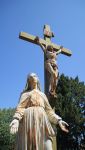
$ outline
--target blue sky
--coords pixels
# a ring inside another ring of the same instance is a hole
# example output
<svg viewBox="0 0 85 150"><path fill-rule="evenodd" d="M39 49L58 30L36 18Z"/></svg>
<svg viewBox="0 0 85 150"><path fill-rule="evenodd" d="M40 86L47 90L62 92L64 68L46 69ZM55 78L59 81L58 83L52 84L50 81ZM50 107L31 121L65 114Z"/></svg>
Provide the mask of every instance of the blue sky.
<svg viewBox="0 0 85 150"><path fill-rule="evenodd" d="M51 41L59 45L62 45L72 51L73 55L70 57L60 54L58 57L58 62L59 70L60 74L64 73L67 76L75 78L77 76L79 77L80 81L84 81L85 83L85 71L84 67L85 61L85 45L84 47L85 41L85 0L42 0L44 1L36 0L4 0L0 1L0 108L16 107L19 97L20 93L23 89L25 85L26 79L28 73L33 72L37 73L40 79L42 90L44 89L44 76L43 57L43 53L40 47L31 43L24 41L19 39L19 32L22 31L35 35L37 35L42 38L43 38L43 28L44 24L48 24L50 25L53 32L54 32L55 36Z"/></svg>

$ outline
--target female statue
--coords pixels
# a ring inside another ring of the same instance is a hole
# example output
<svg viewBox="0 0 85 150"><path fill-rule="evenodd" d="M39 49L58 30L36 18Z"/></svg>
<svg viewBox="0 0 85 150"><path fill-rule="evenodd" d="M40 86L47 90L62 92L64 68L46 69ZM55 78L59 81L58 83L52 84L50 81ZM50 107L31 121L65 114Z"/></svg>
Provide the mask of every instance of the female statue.
<svg viewBox="0 0 85 150"><path fill-rule="evenodd" d="M55 114L49 103L47 98L44 93L43 94L40 90L40 83L38 78L36 74L32 73L27 77L27 81L26 86L23 92L22 92L20 100L15 112L14 117L13 115L13 120L10 125L10 133L13 134L17 133L18 131L17 138L17 150L52 150L52 138L55 134L51 124L52 123L56 125L58 124L63 131L68 132L68 129L65 127L69 125L64 121L63 122L62 118Z"/></svg>

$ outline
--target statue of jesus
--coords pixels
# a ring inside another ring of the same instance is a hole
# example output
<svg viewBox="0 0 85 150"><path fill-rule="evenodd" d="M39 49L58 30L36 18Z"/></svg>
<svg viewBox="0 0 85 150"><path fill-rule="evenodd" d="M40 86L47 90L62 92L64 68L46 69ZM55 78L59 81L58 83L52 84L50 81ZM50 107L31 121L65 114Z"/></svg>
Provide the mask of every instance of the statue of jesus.
<svg viewBox="0 0 85 150"><path fill-rule="evenodd" d="M39 40L39 39L38 35L35 39L38 44L39 44L43 51L46 57L45 66L47 71L48 71L50 75L49 82L50 80L49 88L49 92L50 94L55 96L56 94L56 89L58 82L59 75L58 68L56 60L57 60L57 55L61 53L63 46L61 46L59 50L57 52L55 51L54 50L52 45L47 45L47 47L41 44Z"/></svg>

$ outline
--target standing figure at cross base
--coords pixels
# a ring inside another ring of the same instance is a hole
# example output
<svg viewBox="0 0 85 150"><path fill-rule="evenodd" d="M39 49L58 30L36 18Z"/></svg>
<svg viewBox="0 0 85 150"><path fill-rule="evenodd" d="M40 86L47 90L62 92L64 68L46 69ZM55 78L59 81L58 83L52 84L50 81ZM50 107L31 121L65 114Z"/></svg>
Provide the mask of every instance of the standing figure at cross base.
<svg viewBox="0 0 85 150"><path fill-rule="evenodd" d="M63 131L68 132L68 129L65 127L69 125L64 121L63 122L62 118L55 114L49 103L47 98L44 93L43 94L40 90L40 83L38 78L36 74L32 73L27 77L27 81L25 89L21 94L21 97L15 113L13 117L14 118L10 125L10 130L11 134L14 134L18 132L17 137L17 146L16 150L52 150L52 138L55 134L51 124L52 123L57 125L58 124Z"/></svg>
<svg viewBox="0 0 85 150"><path fill-rule="evenodd" d="M47 45L47 47L41 44L39 40L39 39L38 35L35 39L38 44L39 44L43 51L46 57L45 63L45 67L48 72L50 75L49 82L50 80L49 85L49 93L54 96L56 96L56 89L58 82L59 75L57 63L56 64L57 55L61 53L63 46L60 46L60 48L57 52L55 51L54 50L52 45Z"/></svg>

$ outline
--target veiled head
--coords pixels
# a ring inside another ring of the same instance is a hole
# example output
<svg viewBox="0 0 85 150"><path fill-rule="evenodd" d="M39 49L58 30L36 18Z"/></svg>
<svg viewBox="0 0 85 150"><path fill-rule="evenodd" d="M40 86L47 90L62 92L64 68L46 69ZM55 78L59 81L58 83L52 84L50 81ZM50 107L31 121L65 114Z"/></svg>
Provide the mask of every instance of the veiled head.
<svg viewBox="0 0 85 150"><path fill-rule="evenodd" d="M53 46L52 45L48 45L47 48L48 51L53 51Z"/></svg>
<svg viewBox="0 0 85 150"><path fill-rule="evenodd" d="M32 84L35 84L33 83L37 84L37 89L40 90L40 82L38 77L35 73L31 73L29 74L28 74L25 88L23 92L29 91L32 90Z"/></svg>

